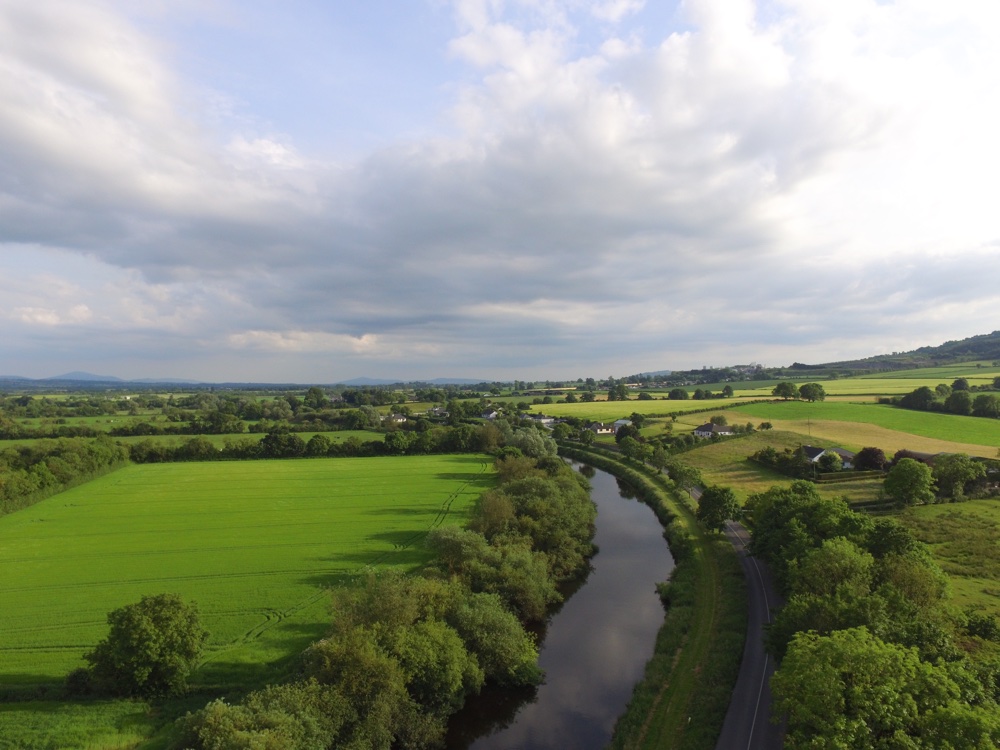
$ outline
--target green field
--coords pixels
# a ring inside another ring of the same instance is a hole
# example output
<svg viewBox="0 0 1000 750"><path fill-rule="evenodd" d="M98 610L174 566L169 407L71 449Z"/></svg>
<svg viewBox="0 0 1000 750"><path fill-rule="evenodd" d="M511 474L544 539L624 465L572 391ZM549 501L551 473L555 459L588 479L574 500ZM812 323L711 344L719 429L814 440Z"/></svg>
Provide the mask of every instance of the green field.
<svg viewBox="0 0 1000 750"><path fill-rule="evenodd" d="M280 673L289 658L322 634L329 617L324 587L372 566L413 569L429 559L420 542L429 529L441 523L463 523L474 500L493 482L485 457L468 455L134 465L0 519L0 588L5 592L0 624L0 685L9 686L59 682L106 633L106 612L152 593L175 592L198 604L211 637L206 658L192 678L195 688L256 684Z"/></svg>
<svg viewBox="0 0 1000 750"><path fill-rule="evenodd" d="M731 487L742 504L750 494L766 491L775 485L788 486L792 480L782 474L746 460L748 456L769 445L780 452L787 448L794 450L807 441L799 434L775 430L758 432L743 438L720 441L706 441L705 445L680 455L680 461L700 470L706 485L719 485ZM874 501L878 498L881 480L867 480L815 485L822 497L837 498L847 496L850 502ZM837 447L832 442L823 440L813 440L810 444L820 447Z"/></svg>
<svg viewBox="0 0 1000 750"><path fill-rule="evenodd" d="M994 458L1000 443L1000 420L909 410L887 405L838 402L815 402L789 401L741 406L734 409L734 414L752 417L751 421L762 420L772 421L775 427L805 433L811 430L813 435L844 443L844 447L854 449L868 445L877 445L887 452L898 449L878 442L870 442L871 436L861 425L870 425L891 431L966 446L956 450ZM926 450L915 446L921 441L911 441L906 445L898 446L919 450ZM841 428L834 427L832 423L841 423Z"/></svg>
<svg viewBox="0 0 1000 750"><path fill-rule="evenodd" d="M953 595L952 601L961 608L976 608L1000 617L1000 504L995 499L970 501L962 503L922 506L910 509L900 515L900 520L912 529L918 538L929 545L935 558L949 576Z"/></svg>
<svg viewBox="0 0 1000 750"><path fill-rule="evenodd" d="M711 400L639 400L617 401L597 401L588 403L535 405L530 411L556 417L575 417L590 421L612 422L618 419L626 418L634 412L646 415L666 415L671 413L704 410L712 410L712 414L731 408L739 403L739 399L713 399ZM768 392L767 398L772 398Z"/></svg>

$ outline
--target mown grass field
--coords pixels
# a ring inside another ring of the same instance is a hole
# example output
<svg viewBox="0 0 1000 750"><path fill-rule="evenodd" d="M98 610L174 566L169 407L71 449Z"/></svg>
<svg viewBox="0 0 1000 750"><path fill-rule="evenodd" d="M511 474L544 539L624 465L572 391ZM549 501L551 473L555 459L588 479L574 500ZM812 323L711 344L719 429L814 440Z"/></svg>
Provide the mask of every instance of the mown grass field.
<svg viewBox="0 0 1000 750"><path fill-rule="evenodd" d="M82 662L82 655L106 634L106 612L150 594L173 591L198 604L210 635L207 656L191 681L195 687L248 686L269 678L310 641L322 635L328 616L324 587L371 566L412 569L429 559L420 542L429 529L441 523L463 523L474 500L492 483L492 474L482 456L424 456L167 464L131 466L0 519L0 588L5 594L0 616L0 684L6 687L57 682Z"/></svg>

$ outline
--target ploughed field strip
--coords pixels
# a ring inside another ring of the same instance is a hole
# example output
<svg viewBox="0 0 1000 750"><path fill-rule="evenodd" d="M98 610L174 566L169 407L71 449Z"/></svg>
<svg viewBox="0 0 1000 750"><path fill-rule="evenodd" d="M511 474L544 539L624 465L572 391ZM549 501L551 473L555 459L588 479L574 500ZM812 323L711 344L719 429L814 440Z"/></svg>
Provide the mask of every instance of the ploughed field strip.
<svg viewBox="0 0 1000 750"><path fill-rule="evenodd" d="M237 462L183 463L132 466L0 519L0 584L4 605L0 612L0 683L29 683L59 679L82 662L81 656L106 633L106 613L150 593L174 592L197 603L210 636L208 661L245 662L273 660L283 656L281 638L261 639L261 635L282 624L292 639L321 636L327 614L323 587L372 566L409 569L428 560L421 543L426 532L442 523L463 523L473 502L493 481L482 456L427 456Z"/></svg>

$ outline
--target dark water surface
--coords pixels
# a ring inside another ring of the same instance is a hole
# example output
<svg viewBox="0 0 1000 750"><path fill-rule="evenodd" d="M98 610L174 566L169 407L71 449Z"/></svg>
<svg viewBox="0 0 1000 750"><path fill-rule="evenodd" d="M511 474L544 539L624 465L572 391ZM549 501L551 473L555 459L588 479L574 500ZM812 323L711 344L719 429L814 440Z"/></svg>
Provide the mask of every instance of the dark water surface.
<svg viewBox="0 0 1000 750"><path fill-rule="evenodd" d="M659 523L651 510L638 501L621 497L615 477L598 470L591 479L592 497L598 508L595 542L599 548L588 577L549 622L540 654L540 663L546 674L545 683L536 689L524 691L490 691L468 701L465 709L451 719L448 750L565 750L598 750L609 742L615 721L624 709L653 651L656 634L665 616L654 585L665 580L674 566Z"/></svg>

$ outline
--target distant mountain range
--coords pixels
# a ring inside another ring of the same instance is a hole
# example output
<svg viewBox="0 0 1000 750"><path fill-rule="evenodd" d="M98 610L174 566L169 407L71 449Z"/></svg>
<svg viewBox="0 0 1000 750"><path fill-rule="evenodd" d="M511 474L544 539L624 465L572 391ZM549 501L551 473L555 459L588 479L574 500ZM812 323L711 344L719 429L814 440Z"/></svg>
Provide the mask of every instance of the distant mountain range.
<svg viewBox="0 0 1000 750"><path fill-rule="evenodd" d="M796 371L831 370L835 371L854 370L886 370L928 367L973 360L1000 361L1000 330L990 333L947 342L936 346L925 346L911 351L872 356L867 358L812 365L796 363L785 369ZM73 371L57 376L37 379L14 375L0 376L0 386L7 383L14 387L34 385L40 387L57 384L97 386L104 384L111 386L132 384L151 385L161 384L169 385L216 386L224 387L283 386L292 388L302 384L289 383L285 384L244 382L210 383L189 379L165 378L123 379L116 376L100 375L82 371ZM334 383L350 387L376 387L403 384L423 384L436 386L455 385L470 385L495 382L491 379L445 378L406 380L363 377ZM644 373L653 376L671 374L671 369Z"/></svg>
<svg viewBox="0 0 1000 750"><path fill-rule="evenodd" d="M337 385L342 385L354 387L374 387L401 384L423 383L429 385L470 385L493 382L493 380L487 379L449 378L438 378L427 380L393 380L364 377L360 377L351 380L343 381L337 381Z"/></svg>
<svg viewBox="0 0 1000 750"><path fill-rule="evenodd" d="M141 384L165 384L202 385L201 381L185 379L165 378L151 378L127 380L115 376L99 375L82 371L75 371L65 374L44 378L30 378L13 375L0 375L0 382L16 382L40 384L54 384L58 383L77 384L126 384L130 383Z"/></svg>
<svg viewBox="0 0 1000 750"><path fill-rule="evenodd" d="M272 385L295 386L294 382L285 384L241 382L210 383L190 379L162 378L124 379L116 376L95 374L83 371L74 371L65 374L43 378L30 378L14 375L0 375L0 384L5 382L14 383L43 385L48 384L76 384L97 385L106 384L110 386L134 384L151 385L161 384L170 385L184 385L245 387L257 385ZM484 379L452 378L437 378L429 380L413 380L409 381L364 377L361 377L346 381L339 381L334 384L352 387L374 387L395 385L405 383L423 383L429 385L471 385L491 381Z"/></svg>

